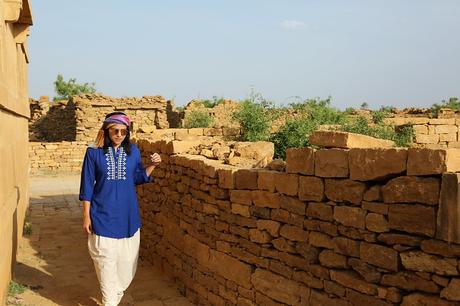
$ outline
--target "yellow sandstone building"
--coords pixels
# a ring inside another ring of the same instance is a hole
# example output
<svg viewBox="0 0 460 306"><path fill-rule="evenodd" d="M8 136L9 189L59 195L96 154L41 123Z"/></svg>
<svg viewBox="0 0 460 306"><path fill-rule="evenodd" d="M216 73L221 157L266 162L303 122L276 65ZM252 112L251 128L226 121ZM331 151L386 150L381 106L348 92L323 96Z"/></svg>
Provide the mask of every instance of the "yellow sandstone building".
<svg viewBox="0 0 460 306"><path fill-rule="evenodd" d="M0 149L0 305L4 305L15 259L18 241L22 235L23 224L28 202L28 120L30 115L28 99L28 66L29 58L27 42L29 34L29 28L32 24L31 10L29 0L0 0Z"/></svg>

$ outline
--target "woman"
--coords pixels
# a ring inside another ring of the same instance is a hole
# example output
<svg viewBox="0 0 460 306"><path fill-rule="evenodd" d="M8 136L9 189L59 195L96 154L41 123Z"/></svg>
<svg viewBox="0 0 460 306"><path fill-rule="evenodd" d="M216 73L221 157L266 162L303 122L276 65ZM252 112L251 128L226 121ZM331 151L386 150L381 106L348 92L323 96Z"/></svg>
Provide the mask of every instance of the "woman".
<svg viewBox="0 0 460 306"><path fill-rule="evenodd" d="M150 182L150 177L155 167L162 161L157 152L151 155L151 166L143 167L139 150L136 145L130 143L130 121L127 115L122 112L115 112L107 115L95 141L95 147L87 149L82 168L79 200L83 201L83 229L88 235L88 248L94 263L102 294L102 305L107 306L118 305L125 291L131 282L136 271L140 239L139 231L141 226L135 185Z"/></svg>

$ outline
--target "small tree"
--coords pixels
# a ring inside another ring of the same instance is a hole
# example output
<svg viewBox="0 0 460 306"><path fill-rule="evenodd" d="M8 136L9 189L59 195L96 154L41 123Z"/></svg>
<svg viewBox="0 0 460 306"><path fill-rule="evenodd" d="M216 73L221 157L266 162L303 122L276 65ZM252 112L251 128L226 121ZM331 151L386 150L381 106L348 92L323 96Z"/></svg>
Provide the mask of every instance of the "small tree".
<svg viewBox="0 0 460 306"><path fill-rule="evenodd" d="M54 81L55 91L58 95L54 97L54 100L64 100L68 99L72 96L76 95L85 94L96 93L95 83L90 83L78 84L75 78L72 78L67 81L65 81L62 75L58 74L55 83Z"/></svg>

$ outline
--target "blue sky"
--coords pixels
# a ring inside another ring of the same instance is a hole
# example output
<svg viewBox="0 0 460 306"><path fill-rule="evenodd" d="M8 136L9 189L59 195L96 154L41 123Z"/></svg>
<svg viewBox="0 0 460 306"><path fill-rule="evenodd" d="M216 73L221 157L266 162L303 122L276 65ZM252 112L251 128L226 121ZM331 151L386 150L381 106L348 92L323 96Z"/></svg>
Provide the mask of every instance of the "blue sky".
<svg viewBox="0 0 460 306"><path fill-rule="evenodd" d="M31 29L29 79L31 97L37 98L42 95L54 96L53 82L58 73L81 82L95 82L99 92L115 97L153 95L161 95L175 100L176 105L183 105L192 99L219 97L242 99L248 96L252 90L279 104L285 104L301 98L332 97L333 105L339 108L358 107L365 101L372 108L387 106L407 107L411 106L426 107L452 96L460 96L460 0L361 0L246 0L182 1L60 0L32 0L34 25Z"/></svg>

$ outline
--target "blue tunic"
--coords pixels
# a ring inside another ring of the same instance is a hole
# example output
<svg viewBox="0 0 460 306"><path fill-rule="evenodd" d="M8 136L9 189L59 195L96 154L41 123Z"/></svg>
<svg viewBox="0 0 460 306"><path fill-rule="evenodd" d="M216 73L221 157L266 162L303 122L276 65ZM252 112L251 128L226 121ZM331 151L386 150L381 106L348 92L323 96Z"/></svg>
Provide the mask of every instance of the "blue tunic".
<svg viewBox="0 0 460 306"><path fill-rule="evenodd" d="M103 148L88 148L86 152L82 168L79 200L83 201L91 201L90 212L93 233L101 236L113 238L128 238L134 235L141 225L135 185L145 183L150 181L142 164L139 150L136 145L131 144L131 152L128 156L126 152L121 146L116 150L110 146L105 154Z"/></svg>

